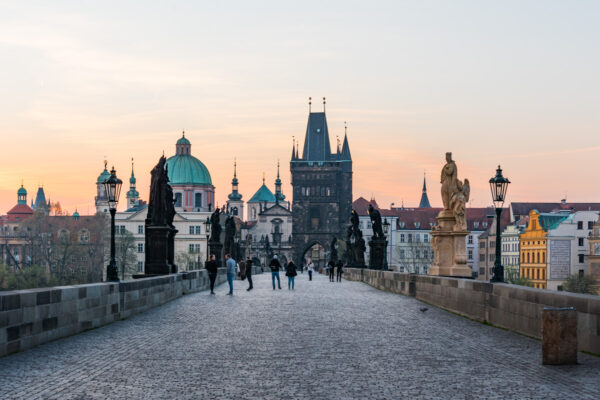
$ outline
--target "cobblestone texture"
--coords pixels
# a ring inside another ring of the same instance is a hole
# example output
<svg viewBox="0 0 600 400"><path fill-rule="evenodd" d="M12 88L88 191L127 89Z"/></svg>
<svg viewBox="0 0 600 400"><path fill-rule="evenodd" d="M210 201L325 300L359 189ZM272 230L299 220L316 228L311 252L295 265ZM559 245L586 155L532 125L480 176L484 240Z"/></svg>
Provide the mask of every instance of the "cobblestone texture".
<svg viewBox="0 0 600 400"><path fill-rule="evenodd" d="M209 398L228 399L396 399L400 398L479 399L524 399L600 399L600 358L580 354L578 366L555 367L541 366L541 345L538 341L478 323L432 307L424 313L418 310L425 305L412 298L382 292L358 282L331 283L322 275L309 283L306 274L297 277L296 291L272 290L269 275L255 276L255 291L245 292L246 282L235 281L235 296L226 296L227 285L221 285L215 297L204 292L188 295L129 319L0 359L0 399L190 399Z"/></svg>

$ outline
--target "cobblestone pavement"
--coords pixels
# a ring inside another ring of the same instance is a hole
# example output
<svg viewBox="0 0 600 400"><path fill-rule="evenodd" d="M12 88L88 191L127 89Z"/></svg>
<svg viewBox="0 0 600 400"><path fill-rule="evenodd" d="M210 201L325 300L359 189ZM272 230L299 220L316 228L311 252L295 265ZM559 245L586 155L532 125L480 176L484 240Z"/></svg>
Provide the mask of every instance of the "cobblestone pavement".
<svg viewBox="0 0 600 400"><path fill-rule="evenodd" d="M216 297L203 292L186 296L130 319L0 359L0 399L11 399L355 399L439 398L444 399L522 398L543 399L600 399L600 358L580 354L580 365L567 367L541 366L541 342L475 322L432 307L424 313L418 310L424 305L413 298L382 292L358 282L331 283L321 275L310 283L305 273L297 277L296 290L271 290L270 275L255 276L255 291L245 292L246 282L235 281L235 296L226 296L227 285L219 286Z"/></svg>

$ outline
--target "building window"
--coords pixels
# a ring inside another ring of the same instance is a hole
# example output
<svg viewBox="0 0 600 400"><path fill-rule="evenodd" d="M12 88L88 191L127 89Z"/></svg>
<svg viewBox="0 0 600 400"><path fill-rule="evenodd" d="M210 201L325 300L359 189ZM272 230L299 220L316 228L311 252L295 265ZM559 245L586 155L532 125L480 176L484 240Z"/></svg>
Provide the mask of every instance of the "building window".
<svg viewBox="0 0 600 400"><path fill-rule="evenodd" d="M142 243L138 243L137 246L137 252L139 253L143 253L144 251L144 244Z"/></svg>
<svg viewBox="0 0 600 400"><path fill-rule="evenodd" d="M195 193L195 208L201 208L202 206L202 193Z"/></svg>
<svg viewBox="0 0 600 400"><path fill-rule="evenodd" d="M125 234L126 230L125 226L123 225L121 225L120 228L120 234L123 235Z"/></svg>
<svg viewBox="0 0 600 400"><path fill-rule="evenodd" d="M470 235L468 237L468 244L473 244L473 237L474 236Z"/></svg>
<svg viewBox="0 0 600 400"><path fill-rule="evenodd" d="M420 258L420 250L416 250L415 258L418 258L416 259Z"/></svg>
<svg viewBox="0 0 600 400"><path fill-rule="evenodd" d="M423 253L423 258L428 259L429 255L429 252L426 250L424 250Z"/></svg>
<svg viewBox="0 0 600 400"><path fill-rule="evenodd" d="M489 259L490 263L492 260L493 262L495 257L494 254L489 254Z"/></svg>
<svg viewBox="0 0 600 400"><path fill-rule="evenodd" d="M577 224L577 228L578 230L582 230L583 228L583 221L578 221Z"/></svg>
<svg viewBox="0 0 600 400"><path fill-rule="evenodd" d="M411 243L412 243L412 234L409 233L408 236L408 242Z"/></svg>
<svg viewBox="0 0 600 400"><path fill-rule="evenodd" d="M144 268L144 264L143 261L138 261L138 272L143 272Z"/></svg>
<svg viewBox="0 0 600 400"><path fill-rule="evenodd" d="M403 243L405 242L405 236L406 235L402 234L400 236L400 242Z"/></svg>
<svg viewBox="0 0 600 400"><path fill-rule="evenodd" d="M423 239L424 242L427 243L429 242L429 236L428 234L424 234Z"/></svg>
<svg viewBox="0 0 600 400"><path fill-rule="evenodd" d="M420 242L420 234L417 233L415 236L415 240L417 243Z"/></svg>
<svg viewBox="0 0 600 400"><path fill-rule="evenodd" d="M468 251L468 260L473 260L473 251L474 250L470 249Z"/></svg>
<svg viewBox="0 0 600 400"><path fill-rule="evenodd" d="M593 229L594 221L588 221L588 228L589 230Z"/></svg>
<svg viewBox="0 0 600 400"><path fill-rule="evenodd" d="M399 251L400 255L400 258L404 258L405 256L405 250L401 250Z"/></svg>
<svg viewBox="0 0 600 400"><path fill-rule="evenodd" d="M479 222L475 221L473 224L474 228L478 228L479 226Z"/></svg>
<svg viewBox="0 0 600 400"><path fill-rule="evenodd" d="M480 254L480 262L484 262L485 260L485 256L484 254Z"/></svg>
<svg viewBox="0 0 600 400"><path fill-rule="evenodd" d="M195 226L195 233L196 235L200 235L201 233L201 226Z"/></svg>
<svg viewBox="0 0 600 400"><path fill-rule="evenodd" d="M193 235L195 231L195 227L193 226L189 226L189 234Z"/></svg>
<svg viewBox="0 0 600 400"><path fill-rule="evenodd" d="M175 202L174 206L177 207L182 207L182 194L180 193L175 193Z"/></svg>
<svg viewBox="0 0 600 400"><path fill-rule="evenodd" d="M143 234L144 232L144 226L142 225L138 225L138 234Z"/></svg>
<svg viewBox="0 0 600 400"><path fill-rule="evenodd" d="M481 240L479 244L479 246L481 249L485 248L485 241L483 240Z"/></svg>
<svg viewBox="0 0 600 400"><path fill-rule="evenodd" d="M585 238L581 237L579 238L578 239L578 245L580 246L584 246L584 239Z"/></svg>
<svg viewBox="0 0 600 400"><path fill-rule="evenodd" d="M580 254L579 253L578 258L579 263L584 263L584 254Z"/></svg>

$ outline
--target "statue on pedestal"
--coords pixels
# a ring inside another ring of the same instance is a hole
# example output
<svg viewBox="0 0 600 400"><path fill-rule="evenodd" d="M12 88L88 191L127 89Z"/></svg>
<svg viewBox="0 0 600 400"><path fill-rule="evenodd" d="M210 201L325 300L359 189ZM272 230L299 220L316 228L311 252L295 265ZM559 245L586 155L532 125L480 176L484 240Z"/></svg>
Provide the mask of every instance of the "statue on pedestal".
<svg viewBox="0 0 600 400"><path fill-rule="evenodd" d="M472 270L467 266L465 238L469 233L467 229L466 206L470 196L470 184L468 178L461 182L458 178L456 162L452 159L452 153L448 152L446 156L446 162L441 172L441 192L444 209L437 216L438 224L431 229L431 241L434 257L433 263L429 271L429 275L455 276L460 277L472 277Z"/></svg>
<svg viewBox="0 0 600 400"><path fill-rule="evenodd" d="M220 209L217 207L213 213L212 213L210 218L211 226L211 233L209 241L214 242L220 242L220 238L222 229L221 227L220 220Z"/></svg>
<svg viewBox="0 0 600 400"><path fill-rule="evenodd" d="M366 250L365 240L363 238L362 232L359 227L359 217L354 208L351 213L350 221L351 223L347 230L346 245L346 251L348 263L350 266L359 267L365 267L364 253Z"/></svg>
<svg viewBox="0 0 600 400"><path fill-rule="evenodd" d="M234 248L234 238L237 230L235 221L232 215L228 215L225 222L225 229L224 250L225 254L230 254L233 258Z"/></svg>
<svg viewBox="0 0 600 400"><path fill-rule="evenodd" d="M368 211L371 220L373 233L373 239L382 239L385 237L383 232L382 221L380 213L377 209L374 208L372 204L369 204Z"/></svg>

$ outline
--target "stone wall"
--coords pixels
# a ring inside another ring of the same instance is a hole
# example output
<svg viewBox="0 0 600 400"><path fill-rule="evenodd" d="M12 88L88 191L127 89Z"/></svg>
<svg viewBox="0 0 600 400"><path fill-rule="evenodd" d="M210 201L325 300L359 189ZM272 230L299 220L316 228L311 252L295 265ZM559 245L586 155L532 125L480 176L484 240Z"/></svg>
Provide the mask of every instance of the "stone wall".
<svg viewBox="0 0 600 400"><path fill-rule="evenodd" d="M197 270L171 275L112 283L101 283L14 291L0 292L0 356L18 352L59 338L68 336L126 318L162 304L186 294L209 289L209 278L206 270ZM221 268L217 277L216 285L226 281L225 269ZM260 268L254 267L254 274L261 273Z"/></svg>
<svg viewBox="0 0 600 400"><path fill-rule="evenodd" d="M587 295L538 289L515 285L491 283L467 279L451 278L362 269L345 268L344 279L363 282L382 290L415 297L419 300L479 321L484 322L536 338L541 338L542 311L543 307L575 307L578 313L578 346L579 350L600 354L600 296Z"/></svg>

